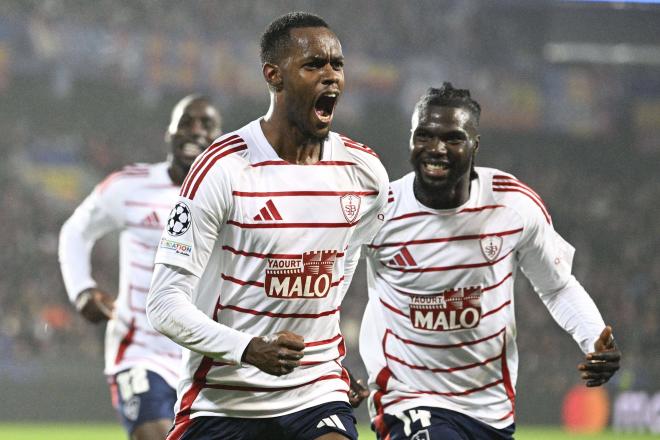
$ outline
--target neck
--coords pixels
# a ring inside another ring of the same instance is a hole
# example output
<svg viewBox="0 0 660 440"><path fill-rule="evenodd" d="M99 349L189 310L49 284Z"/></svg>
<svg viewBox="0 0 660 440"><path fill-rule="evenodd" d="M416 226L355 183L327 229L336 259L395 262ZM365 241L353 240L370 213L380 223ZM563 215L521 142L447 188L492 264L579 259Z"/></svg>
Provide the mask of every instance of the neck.
<svg viewBox="0 0 660 440"><path fill-rule="evenodd" d="M167 170L169 176L173 183L178 186L181 186L187 174L188 170L185 169L180 165L175 164L171 159L170 164Z"/></svg>
<svg viewBox="0 0 660 440"><path fill-rule="evenodd" d="M432 188L420 182L416 175L413 186L414 196L420 203L429 208L434 209L451 209L456 208L464 204L469 199L471 179L468 174L465 179L461 179L452 186Z"/></svg>
<svg viewBox="0 0 660 440"><path fill-rule="evenodd" d="M311 138L302 133L300 129L287 118L284 111L275 111L272 103L269 111L260 121L261 127L266 138L278 156L282 159L293 164L313 164L317 162L321 159L322 153L323 141L320 139Z"/></svg>

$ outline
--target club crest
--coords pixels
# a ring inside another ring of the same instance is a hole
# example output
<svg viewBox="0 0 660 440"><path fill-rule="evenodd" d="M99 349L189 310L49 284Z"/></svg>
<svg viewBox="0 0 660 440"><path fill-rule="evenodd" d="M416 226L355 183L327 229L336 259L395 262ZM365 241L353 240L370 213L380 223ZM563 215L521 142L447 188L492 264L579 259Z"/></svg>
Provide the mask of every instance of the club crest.
<svg viewBox="0 0 660 440"><path fill-rule="evenodd" d="M486 236L480 240L480 244L482 253L488 262L493 262L499 255L501 251L503 239L499 236Z"/></svg>
<svg viewBox="0 0 660 440"><path fill-rule="evenodd" d="M361 198L359 196L352 194L347 194L340 197L340 202L343 214L348 223L354 223L357 219L359 212L361 202Z"/></svg>

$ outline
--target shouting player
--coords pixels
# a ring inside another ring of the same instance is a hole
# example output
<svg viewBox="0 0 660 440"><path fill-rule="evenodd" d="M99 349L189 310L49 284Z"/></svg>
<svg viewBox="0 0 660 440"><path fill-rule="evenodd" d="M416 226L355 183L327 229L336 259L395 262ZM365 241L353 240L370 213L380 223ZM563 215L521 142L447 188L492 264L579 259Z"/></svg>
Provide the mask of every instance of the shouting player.
<svg viewBox="0 0 660 440"><path fill-rule="evenodd" d="M344 87L343 58L340 42L321 17L305 13L289 13L271 22L261 39L262 72L270 93L270 107L266 115L218 139L197 161L185 181L169 227L163 232L147 307L148 317L155 328L190 350L178 392L175 423L168 440L211 439L235 440L270 439L354 439L357 435L352 409L348 402L349 378L341 363L346 351L339 325L340 306L357 264L361 244L370 242L382 222L388 189L387 174L375 153L362 144L330 131L336 105Z"/></svg>
<svg viewBox="0 0 660 440"><path fill-rule="evenodd" d="M89 321L95 323L107 321L105 349L105 372L111 385L113 402L131 439L138 440L162 440L171 426L181 360L181 348L170 340L152 329L146 317L145 304L153 269L154 258L162 230L168 219L168 215L177 198L180 187L194 160L220 133L220 115L207 98L195 95L183 98L174 108L165 139L172 149L168 161L154 164L138 164L111 175L95 188L62 227L59 245L59 257L64 281L69 297L81 314ZM90 253L95 242L110 231L120 231L120 279L119 292L116 298L97 286L91 274Z"/></svg>
<svg viewBox="0 0 660 440"><path fill-rule="evenodd" d="M455 89L447 82L439 89L431 89L417 103L411 120L410 159L415 171L392 183L386 222L367 249L369 301L362 323L359 349L367 367L371 389L370 410L379 439L399 440L510 439L514 431L514 406L518 359L513 304L513 284L519 266L557 323L572 335L587 357L579 367L587 386L598 386L608 381L619 367L620 354L592 299L571 273L574 249L555 232L547 209L536 192L510 174L495 169L474 167L480 140L478 130L480 107L466 90Z"/></svg>

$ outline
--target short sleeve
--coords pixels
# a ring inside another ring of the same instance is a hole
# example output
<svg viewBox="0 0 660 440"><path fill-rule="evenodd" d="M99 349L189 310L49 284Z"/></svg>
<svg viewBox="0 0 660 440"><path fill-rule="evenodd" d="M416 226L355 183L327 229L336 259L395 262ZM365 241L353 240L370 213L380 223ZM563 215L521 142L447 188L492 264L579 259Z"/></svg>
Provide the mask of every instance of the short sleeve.
<svg viewBox="0 0 660 440"><path fill-rule="evenodd" d="M220 167L216 167L204 178L194 196L190 198L181 196L168 217L167 223L161 237L154 263L160 263L182 268L199 277L203 274L206 265L213 250L221 228L226 219L231 208L231 188L229 177Z"/></svg>

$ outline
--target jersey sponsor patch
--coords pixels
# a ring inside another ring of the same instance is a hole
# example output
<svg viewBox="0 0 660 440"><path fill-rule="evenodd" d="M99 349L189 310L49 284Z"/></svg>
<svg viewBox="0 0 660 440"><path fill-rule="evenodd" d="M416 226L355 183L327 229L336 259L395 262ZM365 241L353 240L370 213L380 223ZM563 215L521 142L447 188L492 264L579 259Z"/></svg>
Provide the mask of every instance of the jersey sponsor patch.
<svg viewBox="0 0 660 440"><path fill-rule="evenodd" d="M342 210L344 216L348 223L354 223L357 219L359 213L361 202L361 197L353 194L347 194L340 197L340 203Z"/></svg>
<svg viewBox="0 0 660 440"><path fill-rule="evenodd" d="M481 316L481 306L482 288L479 286L449 289L438 295L410 295L410 317L413 327L420 329L436 331L448 331L474 328L479 324Z"/></svg>
<svg viewBox="0 0 660 440"><path fill-rule="evenodd" d="M287 258L268 258L267 263L265 283L265 291L268 297L287 299L316 299L326 297L331 287L333 269L336 258L337 251L314 251L305 253L299 257Z"/></svg>
<svg viewBox="0 0 660 440"><path fill-rule="evenodd" d="M178 254L186 256L190 256L192 250L192 246L188 244L179 242L173 240L167 239L163 237L160 242L159 247L166 250L174 252Z"/></svg>
<svg viewBox="0 0 660 440"><path fill-rule="evenodd" d="M488 262L492 262L498 257L500 253L502 248L503 238L499 236L491 235L485 237L480 240L480 245L482 253Z"/></svg>
<svg viewBox="0 0 660 440"><path fill-rule="evenodd" d="M167 224L167 231L170 236L179 236L184 234L190 227L192 223L191 211L185 203L178 202L170 213Z"/></svg>

